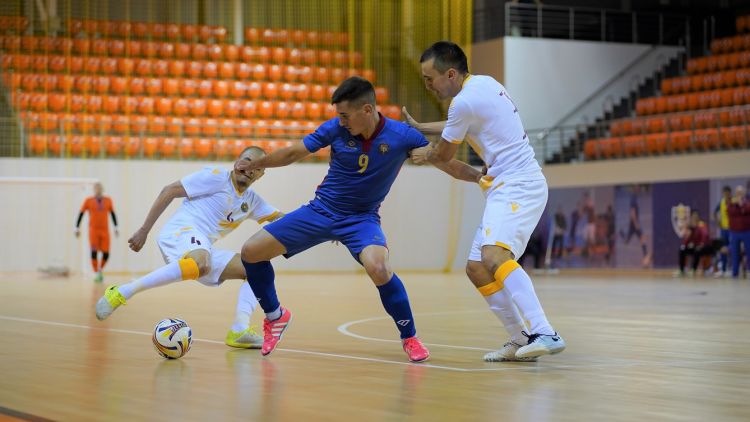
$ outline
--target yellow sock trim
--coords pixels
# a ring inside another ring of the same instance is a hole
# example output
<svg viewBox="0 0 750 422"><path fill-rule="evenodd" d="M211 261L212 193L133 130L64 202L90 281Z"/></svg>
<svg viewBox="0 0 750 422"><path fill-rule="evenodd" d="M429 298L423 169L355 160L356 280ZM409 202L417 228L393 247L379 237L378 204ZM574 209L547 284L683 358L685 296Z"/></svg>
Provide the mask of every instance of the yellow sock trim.
<svg viewBox="0 0 750 422"><path fill-rule="evenodd" d="M495 279L495 282L499 284L501 289L504 287L504 281L510 273L521 267L516 261L512 260L508 260L498 268L494 275Z"/></svg>
<svg viewBox="0 0 750 422"><path fill-rule="evenodd" d="M482 287L477 287L477 290L485 297L489 296L501 290L502 290L503 286L496 281L494 281Z"/></svg>
<svg viewBox="0 0 750 422"><path fill-rule="evenodd" d="M199 277L199 271L198 266L196 262L193 258L184 258L177 261L181 271L182 280L197 280Z"/></svg>

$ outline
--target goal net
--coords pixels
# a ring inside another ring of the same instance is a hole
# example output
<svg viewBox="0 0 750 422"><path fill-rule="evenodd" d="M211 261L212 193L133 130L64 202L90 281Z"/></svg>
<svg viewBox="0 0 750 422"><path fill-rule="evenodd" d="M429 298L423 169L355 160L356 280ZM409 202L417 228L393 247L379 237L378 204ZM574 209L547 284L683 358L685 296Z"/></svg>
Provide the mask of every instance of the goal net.
<svg viewBox="0 0 750 422"><path fill-rule="evenodd" d="M91 273L89 262L88 230L85 221L81 224L80 238L75 238L74 231L77 215L85 198L93 194L93 186L98 180L91 178L19 177L0 177L0 195L3 204L0 208L0 219L3 225L2 234L3 252L0 256L0 268L4 271L35 271L40 270L55 274L64 272Z"/></svg>

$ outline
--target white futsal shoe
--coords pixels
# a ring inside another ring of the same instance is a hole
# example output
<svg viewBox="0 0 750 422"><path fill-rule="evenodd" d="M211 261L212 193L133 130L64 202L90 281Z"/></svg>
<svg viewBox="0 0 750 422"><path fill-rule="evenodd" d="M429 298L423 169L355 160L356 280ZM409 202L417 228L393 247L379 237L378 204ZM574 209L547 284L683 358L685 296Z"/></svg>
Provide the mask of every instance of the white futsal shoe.
<svg viewBox="0 0 750 422"><path fill-rule="evenodd" d="M484 362L511 362L515 361L520 362L533 362L537 360L537 357L521 358L517 357L516 354L517 350L523 346L517 344L512 341L509 341L504 344L502 348L496 351L490 352L484 355Z"/></svg>
<svg viewBox="0 0 750 422"><path fill-rule="evenodd" d="M528 344L519 348L516 352L516 358L522 358L537 357L542 355L555 354L562 352L566 347L565 340L555 332L553 335L537 334L528 334L524 332L523 334L528 337Z"/></svg>

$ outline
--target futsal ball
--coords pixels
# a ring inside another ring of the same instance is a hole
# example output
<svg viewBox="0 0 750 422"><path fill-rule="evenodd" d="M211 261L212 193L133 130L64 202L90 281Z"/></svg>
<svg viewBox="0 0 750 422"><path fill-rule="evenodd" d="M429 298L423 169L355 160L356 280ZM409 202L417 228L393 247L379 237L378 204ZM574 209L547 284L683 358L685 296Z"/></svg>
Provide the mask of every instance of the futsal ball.
<svg viewBox="0 0 750 422"><path fill-rule="evenodd" d="M185 321L177 318L168 318L159 322L156 326L153 333L152 340L154 346L157 351L162 357L170 359L176 359L185 355L189 350L192 344L192 333L191 329Z"/></svg>

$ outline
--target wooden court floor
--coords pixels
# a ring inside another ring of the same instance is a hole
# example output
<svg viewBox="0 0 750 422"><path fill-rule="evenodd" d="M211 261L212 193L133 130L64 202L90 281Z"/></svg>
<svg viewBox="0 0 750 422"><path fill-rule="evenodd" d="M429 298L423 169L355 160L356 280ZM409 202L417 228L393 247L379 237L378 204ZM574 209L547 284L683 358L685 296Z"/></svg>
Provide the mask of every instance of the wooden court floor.
<svg viewBox="0 0 750 422"><path fill-rule="evenodd" d="M222 341L231 321L239 282L231 281L216 289L189 282L149 291L135 297L103 324L95 319L92 307L106 285L127 280L123 277L107 277L103 286L78 277L47 279L32 273L16 274L0 274L0 420L120 421L151 420L232 421L358 421L750 421L750 281L680 280L611 275L606 277L580 276L535 277L536 288L552 324L566 339L569 349L560 355L544 357L536 363L483 363L482 354L501 345L505 338L499 323L462 274L401 274L411 298L419 335L430 346L432 357L428 364L408 364L398 342L395 328L381 308L377 291L362 274L303 275L279 274L277 283L282 301L296 316L277 352L263 359L258 351L230 349ZM151 347L149 334L157 320L173 316L184 318L193 328L195 343L185 358L173 361L162 360Z"/></svg>

